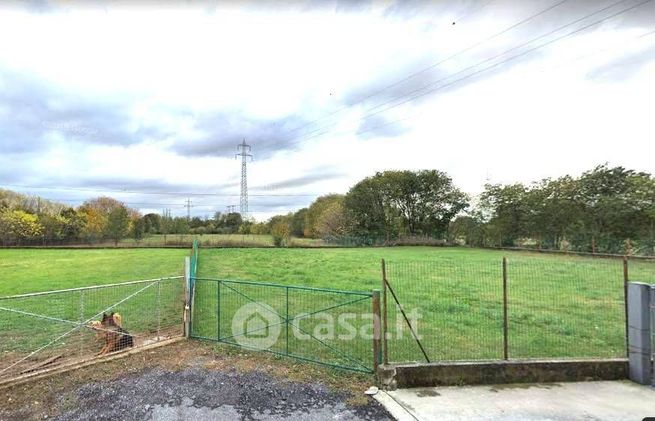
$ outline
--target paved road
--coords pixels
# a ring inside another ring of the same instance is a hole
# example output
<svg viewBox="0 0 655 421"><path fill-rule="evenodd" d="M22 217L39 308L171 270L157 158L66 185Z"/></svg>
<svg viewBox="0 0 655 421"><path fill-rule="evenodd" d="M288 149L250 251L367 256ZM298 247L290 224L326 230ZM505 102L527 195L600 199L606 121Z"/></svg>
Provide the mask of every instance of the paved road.
<svg viewBox="0 0 655 421"><path fill-rule="evenodd" d="M655 389L648 386L642 386L626 381L558 383L554 384L528 384L404 389L382 394L378 397L399 420L442 421L479 420L490 421L560 421L564 420L607 421L640 421L647 416L655 417Z"/></svg>

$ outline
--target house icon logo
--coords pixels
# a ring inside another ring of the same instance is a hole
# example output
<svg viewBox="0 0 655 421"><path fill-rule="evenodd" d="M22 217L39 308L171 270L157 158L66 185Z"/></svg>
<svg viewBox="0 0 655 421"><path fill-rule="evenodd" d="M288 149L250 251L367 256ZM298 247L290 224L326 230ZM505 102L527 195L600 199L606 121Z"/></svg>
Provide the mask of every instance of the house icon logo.
<svg viewBox="0 0 655 421"><path fill-rule="evenodd" d="M236 311L232 321L232 333L235 341L240 345L252 348L265 350L271 348L277 341L281 333L282 327L281 320L278 314L272 307L267 304L259 302L251 302L243 306Z"/></svg>

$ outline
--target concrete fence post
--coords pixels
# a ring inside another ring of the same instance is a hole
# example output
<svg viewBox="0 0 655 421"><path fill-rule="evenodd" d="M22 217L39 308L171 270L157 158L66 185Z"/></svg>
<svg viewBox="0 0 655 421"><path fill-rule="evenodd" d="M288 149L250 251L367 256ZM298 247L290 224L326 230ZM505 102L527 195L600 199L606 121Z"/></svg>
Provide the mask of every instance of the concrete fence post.
<svg viewBox="0 0 655 421"><path fill-rule="evenodd" d="M651 384L652 380L651 345L650 309L651 303L651 288L648 284L636 282L629 282L627 298L628 300L628 324L629 376L631 380L641 384Z"/></svg>

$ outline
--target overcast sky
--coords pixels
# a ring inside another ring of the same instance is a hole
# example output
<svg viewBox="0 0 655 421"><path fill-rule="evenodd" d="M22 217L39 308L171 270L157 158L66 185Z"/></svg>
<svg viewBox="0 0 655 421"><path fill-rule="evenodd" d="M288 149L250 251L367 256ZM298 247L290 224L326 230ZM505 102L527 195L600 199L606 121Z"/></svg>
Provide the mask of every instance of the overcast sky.
<svg viewBox="0 0 655 421"><path fill-rule="evenodd" d="M110 2L84 6L72 1L52 2L38 1L0 6L0 186L72 203L105 193L145 212L171 208L172 214L186 214L183 203L190 196L194 215L208 215L239 203L240 163L233 157L243 137L252 146L253 162L248 164L251 215L259 219L308 205L318 195L333 192L345 193L359 179L385 169L439 169L448 172L460 188L473 195L481 191L485 182L523 182L581 172L604 162L655 173L655 1L637 0L346 1L256 2L205 2L176 7L156 3Z"/></svg>

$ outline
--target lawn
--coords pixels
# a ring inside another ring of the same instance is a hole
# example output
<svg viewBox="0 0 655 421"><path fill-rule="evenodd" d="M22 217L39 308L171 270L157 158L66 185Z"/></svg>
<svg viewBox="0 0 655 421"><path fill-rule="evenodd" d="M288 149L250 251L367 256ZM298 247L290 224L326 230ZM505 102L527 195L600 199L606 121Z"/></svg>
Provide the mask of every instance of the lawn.
<svg viewBox="0 0 655 421"><path fill-rule="evenodd" d="M372 325L363 315L370 309L370 299L330 292L284 288L291 286L370 292L381 287L380 258L386 258L388 277L406 311L420 315L417 330L431 360L496 359L503 357L502 256L508 256L508 279L509 358L612 357L625 355L622 261L610 259L460 248L395 247L391 248L316 249L281 248L221 249L200 248L199 277L274 283L282 285L261 287L246 284L200 281L197 286L194 331L200 336L217 337L230 343L232 315L251 298L270 304L277 314L293 317L330 307L339 306L297 323L304 333L326 330L324 322L349 312L355 314L356 320L351 323L358 332ZM190 254L188 249L14 250L0 250L0 296L152 278L181 274L183 258ZM272 347L274 351L350 366L354 360L370 362L370 340L323 339L323 343L299 340L283 326L280 338ZM104 289L86 296L44 296L21 304L23 310L37 310L52 317L80 320L136 291L136 286L113 291ZM164 299L165 314L175 313L175 321L180 322L178 313L181 290L178 283L158 294L153 290L119 309L126 316L128 328L153 330L152 321L158 311L154 301ZM29 323L19 317L12 321L3 320L0 342L8 346L6 352L15 352L20 341L32 338L28 345L41 344L54 332L65 331L66 326L53 328L52 323ZM423 356L389 297L389 353L391 361L419 361ZM651 282L655 281L655 262L630 262L630 279Z"/></svg>
<svg viewBox="0 0 655 421"><path fill-rule="evenodd" d="M188 249L80 249L0 249L0 296L114 283L123 281L147 279L165 276L181 275L183 271L183 258L190 254Z"/></svg>
<svg viewBox="0 0 655 421"><path fill-rule="evenodd" d="M386 258L388 277L405 310L419 315L418 329L425 349L432 360L493 359L503 358L503 309L502 256L508 256L508 341L510 358L605 357L620 357L625 355L623 291L623 269L621 260L459 248L399 247L395 248L331 249L274 249L270 250L200 249L199 277L234 279L355 291L370 291L381 287L380 258ZM389 330L393 338L389 340L390 359L397 361L416 361L424 358L389 297ZM313 298L307 294L291 299L291 315L345 302L345 297L325 296L315 293ZM248 286L249 294L270 305L282 315L285 299L281 292L268 287L257 290ZM632 261L630 265L631 280L655 280L655 262ZM222 297L221 327L229 326L230 313L246 302L232 290L232 297ZM216 287L204 286L211 289L202 305L210 321L205 321L212 331L216 330ZM341 343L337 340L329 343L334 347L368 353L368 347L355 343ZM335 320L342 311L363 312L361 302L355 310L344 306L329 313ZM273 347L281 351L286 345L279 341ZM305 329L316 327L316 321ZM303 350L303 345L296 345L296 349Z"/></svg>

